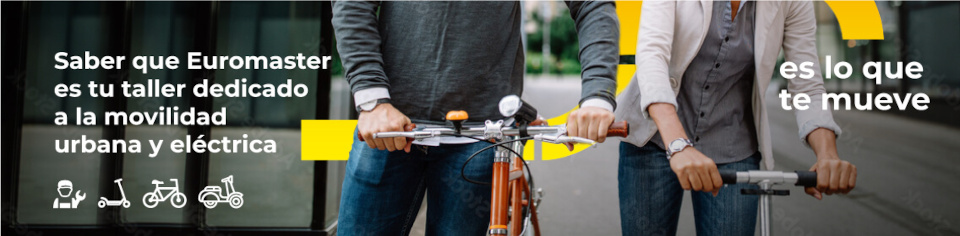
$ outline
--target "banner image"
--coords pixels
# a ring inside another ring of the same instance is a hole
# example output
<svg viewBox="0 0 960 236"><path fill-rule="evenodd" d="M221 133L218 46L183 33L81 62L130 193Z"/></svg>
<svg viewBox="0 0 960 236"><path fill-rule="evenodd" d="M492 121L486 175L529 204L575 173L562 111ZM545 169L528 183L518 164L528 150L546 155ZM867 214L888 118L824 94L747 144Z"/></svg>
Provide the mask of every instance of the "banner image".
<svg viewBox="0 0 960 236"><path fill-rule="evenodd" d="M2 1L2 175L2 234L7 235L530 235L960 235L960 188L952 181L960 179L960 37L960 1L657 0L646 1L349 1Z"/></svg>

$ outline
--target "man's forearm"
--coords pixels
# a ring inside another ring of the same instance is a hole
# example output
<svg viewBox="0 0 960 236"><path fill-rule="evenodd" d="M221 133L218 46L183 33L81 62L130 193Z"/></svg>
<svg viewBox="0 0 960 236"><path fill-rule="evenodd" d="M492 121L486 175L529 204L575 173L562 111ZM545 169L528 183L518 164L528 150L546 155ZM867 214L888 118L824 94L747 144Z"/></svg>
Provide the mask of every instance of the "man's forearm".
<svg viewBox="0 0 960 236"><path fill-rule="evenodd" d="M337 48L341 58L345 72L346 78L351 87L351 91L355 93L361 90L372 88L385 88L389 87L388 79L383 69L383 58L380 50L381 40L377 26L378 25L376 13L379 6L379 2L357 1L337 1L333 3L333 12L332 23L337 41Z"/></svg>
<svg viewBox="0 0 960 236"><path fill-rule="evenodd" d="M578 37L580 48L581 76L583 80L582 86L581 103L589 99L596 98L605 100L615 108L615 99L617 68L619 61L619 26L614 3L607 1L575 1L566 3L577 27Z"/></svg>

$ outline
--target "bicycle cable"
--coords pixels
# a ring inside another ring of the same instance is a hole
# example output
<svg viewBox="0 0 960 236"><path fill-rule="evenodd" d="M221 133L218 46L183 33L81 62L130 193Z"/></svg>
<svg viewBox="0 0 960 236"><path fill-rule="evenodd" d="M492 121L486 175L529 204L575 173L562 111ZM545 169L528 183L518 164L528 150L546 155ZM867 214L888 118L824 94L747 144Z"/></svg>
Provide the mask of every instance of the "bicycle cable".
<svg viewBox="0 0 960 236"><path fill-rule="evenodd" d="M522 155L516 151L504 145L514 142L534 139L531 137L526 137L524 138L510 140L494 143L487 140L482 140L486 142L493 143L492 145L485 147L475 152L466 160L462 166L461 171L461 178L471 183L476 184L485 185L489 185L492 183L485 182L481 182L470 179L465 176L465 169L469 162L479 154L489 149L496 147L502 147L508 150L518 156L522 161ZM475 138L474 136L470 138ZM529 169L528 172L529 175Z"/></svg>
<svg viewBox="0 0 960 236"><path fill-rule="evenodd" d="M461 169L461 178L471 183L485 185L489 185L491 184L472 180L465 176L465 168L470 161L480 153L494 147L502 147L516 155L526 169L528 178L528 188L530 189L526 196L528 202L526 205L526 218L528 219L532 216L533 212L532 206L534 202L532 197L535 186L533 176L528 163L523 159L521 154L509 147L505 146L507 144L520 141L532 140L532 137L527 137L495 143L491 141L470 136L455 134L452 136L466 137L490 143L493 144L475 152L466 160ZM526 230L525 226L523 230Z"/></svg>
<svg viewBox="0 0 960 236"><path fill-rule="evenodd" d="M534 202L533 197L533 193L535 186L533 175L528 163L523 159L522 155L515 150L504 145L514 142L532 140L532 137L527 137L511 140L499 142L495 142L471 136L459 134L449 134L452 136L468 138L484 142L491 143L491 145L483 148L473 153L463 164L461 170L461 178L473 184L490 185L490 183L475 181L465 176L465 168L472 159L482 152L494 147L502 147L516 155L523 165L527 172L528 180L528 185L529 191L526 196L528 203L526 206L526 219L532 218L533 211L532 206ZM524 232L526 229L526 223L523 230Z"/></svg>

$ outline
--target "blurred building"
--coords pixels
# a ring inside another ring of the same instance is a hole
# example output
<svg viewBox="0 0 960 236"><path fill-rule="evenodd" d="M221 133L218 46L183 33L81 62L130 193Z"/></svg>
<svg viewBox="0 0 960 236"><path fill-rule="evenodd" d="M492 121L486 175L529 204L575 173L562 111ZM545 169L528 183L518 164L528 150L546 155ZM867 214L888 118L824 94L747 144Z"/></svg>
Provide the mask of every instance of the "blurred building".
<svg viewBox="0 0 960 236"><path fill-rule="evenodd" d="M825 55L831 55L834 64L839 61L846 61L853 65L854 71L852 76L845 80L835 78L824 81L828 91L835 92L861 93L865 92L911 93L926 93L932 99L929 110L883 111L960 127L960 60L955 56L960 54L960 2L878 1L877 5L884 26L884 40L842 40L836 17L825 2L815 2L818 25L817 42L822 65ZM924 71L920 79L887 79L885 75L879 86L874 81L865 79L861 73L862 65L870 61L890 62L894 66L899 60L905 64L912 61L921 62Z"/></svg>

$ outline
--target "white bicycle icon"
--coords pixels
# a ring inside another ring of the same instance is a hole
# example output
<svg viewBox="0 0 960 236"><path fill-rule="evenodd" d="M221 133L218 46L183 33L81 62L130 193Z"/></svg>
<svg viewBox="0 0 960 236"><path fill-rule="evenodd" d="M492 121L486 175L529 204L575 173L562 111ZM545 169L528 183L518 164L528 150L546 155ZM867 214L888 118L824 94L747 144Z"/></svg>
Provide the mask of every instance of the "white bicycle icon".
<svg viewBox="0 0 960 236"><path fill-rule="evenodd" d="M144 195L143 199L143 203L145 207L149 208L153 208L157 206L159 202L165 201L172 197L171 201L171 205L176 208L181 208L185 205L186 201L185 195L179 191L178 180L176 179L170 179L171 182L173 182L173 186L160 187L160 185L165 183L163 181L155 180L151 182L156 186L154 191L148 193ZM166 194L163 192L166 191Z"/></svg>

